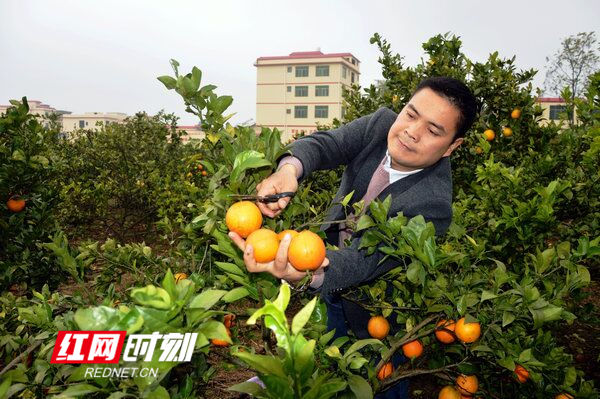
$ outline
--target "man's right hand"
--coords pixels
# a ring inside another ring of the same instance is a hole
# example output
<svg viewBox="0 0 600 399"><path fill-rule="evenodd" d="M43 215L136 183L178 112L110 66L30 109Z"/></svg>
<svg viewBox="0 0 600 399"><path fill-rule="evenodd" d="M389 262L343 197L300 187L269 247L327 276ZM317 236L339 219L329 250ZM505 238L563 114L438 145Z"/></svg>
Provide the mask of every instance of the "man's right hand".
<svg viewBox="0 0 600 399"><path fill-rule="evenodd" d="M298 183L296 175L296 166L289 164L285 164L276 172L265 179L257 185L257 195L262 196L282 193L283 192L296 192L298 188ZM266 203L258 202L258 206L262 213L267 216L273 218L280 214L287 205L291 199L290 197L285 197L274 203Z"/></svg>

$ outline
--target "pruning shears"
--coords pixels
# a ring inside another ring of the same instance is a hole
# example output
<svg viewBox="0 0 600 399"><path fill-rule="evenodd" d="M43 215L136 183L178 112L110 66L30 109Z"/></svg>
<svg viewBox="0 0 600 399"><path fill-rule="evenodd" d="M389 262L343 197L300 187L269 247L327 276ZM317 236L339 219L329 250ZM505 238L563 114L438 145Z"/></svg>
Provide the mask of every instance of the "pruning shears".
<svg viewBox="0 0 600 399"><path fill-rule="evenodd" d="M263 203L273 203L278 201L279 199L287 197L293 198L295 194L294 192L283 192L281 193L263 196L253 195L234 194L230 194L229 197L233 197L240 200L250 200L257 201Z"/></svg>

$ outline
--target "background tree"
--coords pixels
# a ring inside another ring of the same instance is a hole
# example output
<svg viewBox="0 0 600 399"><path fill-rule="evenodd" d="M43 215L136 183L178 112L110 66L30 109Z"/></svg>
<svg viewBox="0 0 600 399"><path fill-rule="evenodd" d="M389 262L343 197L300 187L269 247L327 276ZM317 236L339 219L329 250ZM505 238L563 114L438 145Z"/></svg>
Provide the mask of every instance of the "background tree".
<svg viewBox="0 0 600 399"><path fill-rule="evenodd" d="M548 64L544 86L546 90L554 94L559 94L565 86L569 86L571 97L571 102L580 94L587 83L588 77L596 71L597 71L600 65L600 57L598 54L597 40L594 32L582 32L568 37L562 41L561 47L551 58L547 57L546 60Z"/></svg>

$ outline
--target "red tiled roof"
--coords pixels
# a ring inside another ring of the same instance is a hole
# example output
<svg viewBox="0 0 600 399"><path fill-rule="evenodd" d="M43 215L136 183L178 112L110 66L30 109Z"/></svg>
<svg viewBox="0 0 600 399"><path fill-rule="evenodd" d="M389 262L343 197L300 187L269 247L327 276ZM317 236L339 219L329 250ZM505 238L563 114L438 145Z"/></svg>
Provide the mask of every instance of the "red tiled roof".
<svg viewBox="0 0 600 399"><path fill-rule="evenodd" d="M304 58L319 58L340 57L344 57L349 56L354 58L360 62L359 60L350 53L346 52L347 53L331 53L325 54L320 51L308 51L304 52L293 52L286 56L268 56L258 57L256 61L265 60L293 59Z"/></svg>
<svg viewBox="0 0 600 399"><path fill-rule="evenodd" d="M565 102L562 98L554 97L540 97L535 100L538 102L557 102L561 103Z"/></svg>

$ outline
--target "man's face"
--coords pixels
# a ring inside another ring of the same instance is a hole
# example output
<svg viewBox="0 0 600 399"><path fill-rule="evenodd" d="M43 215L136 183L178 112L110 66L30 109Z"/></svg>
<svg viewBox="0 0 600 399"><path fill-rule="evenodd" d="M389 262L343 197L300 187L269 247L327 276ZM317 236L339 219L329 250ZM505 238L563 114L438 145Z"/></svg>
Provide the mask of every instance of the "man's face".
<svg viewBox="0 0 600 399"><path fill-rule="evenodd" d="M392 168L401 171L410 171L427 167L433 165L442 157L448 156L463 142L462 138L453 140L457 127L460 111L452 104L429 88L424 88L415 94L401 111L388 133L388 149L391 159Z"/></svg>

